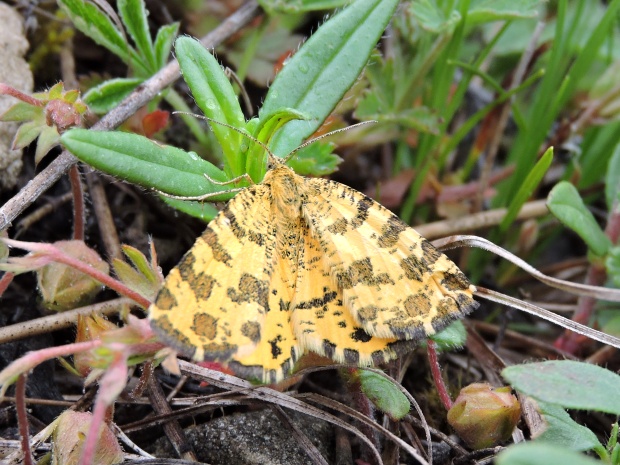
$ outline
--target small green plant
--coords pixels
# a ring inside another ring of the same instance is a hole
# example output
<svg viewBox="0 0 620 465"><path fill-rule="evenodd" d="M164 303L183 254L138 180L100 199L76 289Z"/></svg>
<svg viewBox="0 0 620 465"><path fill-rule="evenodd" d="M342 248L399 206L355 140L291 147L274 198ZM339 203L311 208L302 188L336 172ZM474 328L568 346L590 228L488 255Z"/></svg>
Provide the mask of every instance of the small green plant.
<svg viewBox="0 0 620 465"><path fill-rule="evenodd" d="M175 49L184 77L194 96L197 104L207 118L232 126L237 130L218 124L212 124L212 130L222 149L223 169L219 168L191 153L167 146L159 146L140 136L121 133L100 133L84 130L72 131L65 136L62 143L80 159L96 168L126 180L173 196L184 197L198 197L219 192L224 193L209 200L218 201L227 200L232 196L223 191L248 185L245 179L232 186L223 184L247 174L255 183L261 181L267 169L265 154L261 147L250 143L246 133L267 145L278 156L286 155L319 128L357 78L397 5L396 1L365 0L352 5L325 23L288 62L271 85L258 117L246 122L233 88L215 58L193 39L182 37L177 40ZM334 170L339 160L329 145L314 144L299 152L289 165L301 174L323 175ZM168 203L198 217L210 219L216 211L200 202L165 199Z"/></svg>

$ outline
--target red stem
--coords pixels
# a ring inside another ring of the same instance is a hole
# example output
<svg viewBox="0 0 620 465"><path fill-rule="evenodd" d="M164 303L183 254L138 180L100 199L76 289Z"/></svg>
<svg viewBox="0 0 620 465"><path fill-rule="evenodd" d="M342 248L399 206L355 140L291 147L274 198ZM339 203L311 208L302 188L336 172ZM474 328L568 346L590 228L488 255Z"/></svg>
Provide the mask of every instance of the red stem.
<svg viewBox="0 0 620 465"><path fill-rule="evenodd" d="M26 376L23 374L18 377L16 384L16 391L15 395L17 419L24 461L24 465L34 465L33 458L30 447L30 442L29 429L25 399L26 395Z"/></svg>
<svg viewBox="0 0 620 465"><path fill-rule="evenodd" d="M78 164L72 166L69 171L69 175L73 197L74 213L74 223L73 240L84 240L85 214L84 201L84 197Z"/></svg>
<svg viewBox="0 0 620 465"><path fill-rule="evenodd" d="M446 410L450 410L453 404L442 376L437 354L435 342L430 339L427 339L427 352L432 375L439 397L443 404Z"/></svg>
<svg viewBox="0 0 620 465"><path fill-rule="evenodd" d="M6 84L0 83L0 94L9 95L14 97L28 104L39 107L43 107L45 103L24 93Z"/></svg>
<svg viewBox="0 0 620 465"><path fill-rule="evenodd" d="M69 256L50 243L34 243L18 241L6 238L1 238L7 245L25 250L42 254L49 257L54 261L70 266L84 273L119 293L121 295L129 298L133 300L144 308L148 308L151 303L148 299L124 285L123 283L96 269L90 265L75 258Z"/></svg>
<svg viewBox="0 0 620 465"><path fill-rule="evenodd" d="M0 297L2 296L12 281L15 275L11 272L5 272L1 279L0 280Z"/></svg>

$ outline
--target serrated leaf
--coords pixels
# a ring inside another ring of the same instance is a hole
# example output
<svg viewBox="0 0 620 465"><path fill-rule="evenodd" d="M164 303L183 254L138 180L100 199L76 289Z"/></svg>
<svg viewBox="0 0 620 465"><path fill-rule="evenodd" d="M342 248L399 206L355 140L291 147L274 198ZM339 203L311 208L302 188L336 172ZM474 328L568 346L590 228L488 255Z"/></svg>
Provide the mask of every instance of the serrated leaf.
<svg viewBox="0 0 620 465"><path fill-rule="evenodd" d="M208 200L213 201L223 201L231 198L232 194L227 192L234 186L223 186L214 184L207 180L204 174L217 181L226 181L226 175L215 166L199 157L194 153L189 153L174 147L160 145L142 136L130 133L95 131L80 129L73 129L63 134L61 141L77 158L104 172L144 187L151 188L173 195L188 197L195 197L218 192L223 193Z"/></svg>
<svg viewBox="0 0 620 465"><path fill-rule="evenodd" d="M155 55L158 68L162 67L169 61L172 45L178 33L180 23L177 22L160 27L157 33L154 44Z"/></svg>
<svg viewBox="0 0 620 465"><path fill-rule="evenodd" d="M125 27L135 42L140 58L144 59L143 66L148 69L153 73L158 70L158 65L156 61L155 53L148 26L148 12L145 7L143 0L117 0L117 7Z"/></svg>
<svg viewBox="0 0 620 465"><path fill-rule="evenodd" d="M88 105L90 110L98 114L105 114L115 107L140 84L145 80L141 78L117 78L108 80L99 85L90 89L83 97L84 102Z"/></svg>
<svg viewBox="0 0 620 465"><path fill-rule="evenodd" d="M38 137L36 150L35 151L35 164L38 164L49 151L60 143L60 136L56 127L44 126Z"/></svg>
<svg viewBox="0 0 620 465"><path fill-rule="evenodd" d="M540 401L560 405L566 408L584 410L593 410L620 415L620 376L613 372L592 364L566 360L541 362L508 367L502 371L502 376L516 389Z"/></svg>
<svg viewBox="0 0 620 465"><path fill-rule="evenodd" d="M388 415L392 420L399 420L405 417L409 412L410 408L410 404L407 398L394 383L382 376L371 371L360 369L358 375L362 391L377 408Z"/></svg>
<svg viewBox="0 0 620 465"><path fill-rule="evenodd" d="M617 144L609 161L605 177L605 192L606 202L609 212L616 211L616 212L620 211L620 143Z"/></svg>
<svg viewBox="0 0 620 465"><path fill-rule="evenodd" d="M560 222L574 231L581 237L595 255L600 256L604 256L608 251L611 246L611 241L604 233L596 221L592 213L588 210L575 187L567 181L562 181L555 186L550 192L547 199L547 206L552 213Z"/></svg>
<svg viewBox="0 0 620 465"><path fill-rule="evenodd" d="M547 426L544 432L535 438L538 440L544 441L576 451L585 451L590 450L600 445L598 438L591 430L575 422L562 406L557 405L544 402L538 402L537 406L545 421Z"/></svg>
<svg viewBox="0 0 620 465"><path fill-rule="evenodd" d="M282 108L291 108L309 116L310 121L291 121L278 132L271 145L273 152L279 156L284 156L299 145L305 139L316 131L342 98L345 93L357 79L398 4L398 0L358 0L325 22L291 58L276 77L270 88L259 114L262 121Z"/></svg>

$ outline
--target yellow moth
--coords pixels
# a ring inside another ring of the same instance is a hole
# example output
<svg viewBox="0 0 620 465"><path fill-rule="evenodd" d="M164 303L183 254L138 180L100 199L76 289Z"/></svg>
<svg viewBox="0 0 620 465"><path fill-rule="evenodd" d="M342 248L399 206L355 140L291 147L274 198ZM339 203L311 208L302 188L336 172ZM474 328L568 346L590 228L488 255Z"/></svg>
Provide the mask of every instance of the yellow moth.
<svg viewBox="0 0 620 465"><path fill-rule="evenodd" d="M453 262L390 211L360 192L331 180L301 177L276 157L270 156L271 167L261 183L242 190L222 210L170 274L149 312L152 327L161 338L173 347L197 360L215 360L225 362L241 376L275 383L288 374L299 357L309 351L330 357L337 362L365 366L383 363L411 350L419 340L438 331L478 306L471 296L475 288Z"/></svg>

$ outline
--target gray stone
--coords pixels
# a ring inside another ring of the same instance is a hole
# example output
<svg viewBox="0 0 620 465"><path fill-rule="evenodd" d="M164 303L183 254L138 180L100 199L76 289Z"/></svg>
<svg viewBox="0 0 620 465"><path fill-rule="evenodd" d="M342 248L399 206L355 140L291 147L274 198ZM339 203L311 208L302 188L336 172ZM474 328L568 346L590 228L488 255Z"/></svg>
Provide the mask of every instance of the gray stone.
<svg viewBox="0 0 620 465"><path fill-rule="evenodd" d="M216 465L313 465L312 461L299 444L292 431L278 419L270 409L259 411L236 414L214 419L204 424L189 427L185 429L185 434L192 445L199 461ZM312 441L329 463L333 462L334 435L332 426L327 423L305 415L295 413L285 410L298 427ZM170 443L164 438L159 440L154 453L156 457L172 456Z"/></svg>
<svg viewBox="0 0 620 465"><path fill-rule="evenodd" d="M11 86L25 93L32 94L33 86L33 77L27 62L23 58L29 44L23 34L22 17L8 5L0 2L0 82ZM22 167L22 150L12 150L11 148L14 136L20 124L0 122L0 190L5 190L14 187ZM17 102L15 98L0 94L0 115Z"/></svg>

